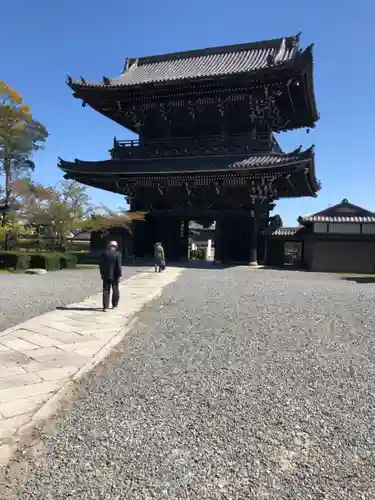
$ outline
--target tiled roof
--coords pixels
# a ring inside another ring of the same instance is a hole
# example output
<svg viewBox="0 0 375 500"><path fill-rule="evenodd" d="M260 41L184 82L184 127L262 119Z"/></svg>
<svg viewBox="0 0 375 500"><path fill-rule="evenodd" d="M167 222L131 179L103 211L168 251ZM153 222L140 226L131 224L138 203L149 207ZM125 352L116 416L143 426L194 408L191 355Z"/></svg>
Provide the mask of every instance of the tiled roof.
<svg viewBox="0 0 375 500"><path fill-rule="evenodd" d="M136 58L128 60L127 67L122 75L116 78L104 78L102 83L90 83L83 80L72 80L69 76L68 83L71 87L104 86L130 86L180 80L223 75L254 72L268 68L280 66L293 60L299 52L299 35L291 37L238 45L234 45L182 52L156 56Z"/></svg>
<svg viewBox="0 0 375 500"><path fill-rule="evenodd" d="M300 232L301 232L305 229L304 228L300 226L301 227L282 227L275 229L273 229L269 228L264 231L265 233L271 236L293 236Z"/></svg>
<svg viewBox="0 0 375 500"><path fill-rule="evenodd" d="M232 168L247 168L251 167L260 168L264 168L280 164L288 164L301 161L302 160L301 155L295 154L297 155L273 154L266 155L255 155L242 160L236 162L229 166Z"/></svg>
<svg viewBox="0 0 375 500"><path fill-rule="evenodd" d="M371 216L334 216L312 215L300 216L301 222L322 223L354 223L375 224L375 215Z"/></svg>
<svg viewBox="0 0 375 500"><path fill-rule="evenodd" d="M315 213L303 215L298 218L299 222L303 224L308 223L365 223L371 224L375 223L375 213L372 212L364 208L349 202L345 197L341 202L326 209Z"/></svg>
<svg viewBox="0 0 375 500"><path fill-rule="evenodd" d="M292 236L294 235L302 229L300 227L294 228L281 227L273 231L271 234L277 236Z"/></svg>
<svg viewBox="0 0 375 500"><path fill-rule="evenodd" d="M155 159L149 160L145 159L109 160L97 162L85 162L76 160L75 162L66 162L61 160L59 165L61 169L67 172L74 172L78 174L122 174L127 175L131 174L138 175L136 174L174 173L198 171L215 171L241 169L265 169L275 167L290 166L294 164L297 165L313 159L313 150L309 149L301 153L283 154L278 153L253 155L240 159L235 156L226 156L211 158L209 156L197 158L168 158L169 162L164 159Z"/></svg>
<svg viewBox="0 0 375 500"><path fill-rule="evenodd" d="M193 230L204 231L210 231L215 230L216 226L216 222L213 223L210 227L206 228L199 224L193 221L190 221L189 224L189 229Z"/></svg>

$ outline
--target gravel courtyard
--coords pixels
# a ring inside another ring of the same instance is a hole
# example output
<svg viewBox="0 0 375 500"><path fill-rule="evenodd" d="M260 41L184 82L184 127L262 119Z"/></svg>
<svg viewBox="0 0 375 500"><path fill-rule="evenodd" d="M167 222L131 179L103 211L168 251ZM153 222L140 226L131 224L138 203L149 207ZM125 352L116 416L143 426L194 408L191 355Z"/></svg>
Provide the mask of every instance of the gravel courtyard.
<svg viewBox="0 0 375 500"><path fill-rule="evenodd" d="M37 467L32 466L12 497L19 500L89 500L204 499L350 500L375 499L375 448L374 285L350 283L334 276L281 271L236 269L218 270L190 270L142 312L138 324L104 371L80 389L80 398L66 419L61 422L54 437L45 438L45 460Z"/></svg>
<svg viewBox="0 0 375 500"><path fill-rule="evenodd" d="M98 269L90 267L86 269L68 270L56 272L51 272L45 275L7 274L0 274L0 332L10 327L59 307L84 300L86 297L101 292L101 282ZM123 280L140 270L132 267L123 267Z"/></svg>

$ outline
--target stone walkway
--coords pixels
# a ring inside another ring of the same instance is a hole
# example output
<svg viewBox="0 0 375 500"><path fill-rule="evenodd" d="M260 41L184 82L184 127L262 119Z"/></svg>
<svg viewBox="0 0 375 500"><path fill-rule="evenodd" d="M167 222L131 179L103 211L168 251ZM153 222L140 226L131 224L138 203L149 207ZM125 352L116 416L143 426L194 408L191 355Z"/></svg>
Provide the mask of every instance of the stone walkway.
<svg viewBox="0 0 375 500"><path fill-rule="evenodd" d="M101 302L101 294L90 297L83 302L45 314L8 329L0 333L0 467L8 462L22 438L36 425L44 421L54 413L63 397L68 393L73 383L79 379L107 356L116 345L126 336L134 315L142 309L145 304L159 295L164 287L176 280L183 270L170 268L164 273L142 272L120 284L121 298L119 308L104 315L100 308Z"/></svg>

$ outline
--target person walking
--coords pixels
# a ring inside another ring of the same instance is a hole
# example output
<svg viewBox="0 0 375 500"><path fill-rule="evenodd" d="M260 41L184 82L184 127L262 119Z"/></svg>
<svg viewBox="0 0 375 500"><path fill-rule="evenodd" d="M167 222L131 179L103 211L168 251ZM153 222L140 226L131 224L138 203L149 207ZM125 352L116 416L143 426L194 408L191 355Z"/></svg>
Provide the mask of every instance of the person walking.
<svg viewBox="0 0 375 500"><path fill-rule="evenodd" d="M102 254L100 259L99 268L103 284L103 311L106 312L109 308L110 297L112 289L112 305L113 309L116 309L118 305L120 296L119 289L119 284L122 274L122 260L120 252L118 250L118 245L116 241L111 241L108 245L108 247Z"/></svg>
<svg viewBox="0 0 375 500"><path fill-rule="evenodd" d="M164 249L161 243L157 242L154 246L155 269L155 272L160 272L165 269L165 254Z"/></svg>

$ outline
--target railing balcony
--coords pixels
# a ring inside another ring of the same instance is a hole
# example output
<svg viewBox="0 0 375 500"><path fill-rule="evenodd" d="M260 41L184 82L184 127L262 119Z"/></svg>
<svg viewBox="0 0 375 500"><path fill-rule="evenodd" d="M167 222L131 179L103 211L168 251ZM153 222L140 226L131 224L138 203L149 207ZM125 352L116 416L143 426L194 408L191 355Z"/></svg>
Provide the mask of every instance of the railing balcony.
<svg viewBox="0 0 375 500"><path fill-rule="evenodd" d="M183 138L168 138L156 140L117 140L115 137L113 147L110 152L113 159L134 158L180 157L215 155L240 154L268 152L279 152L280 149L276 141L271 134L265 133L254 135L250 134L219 136L208 136L196 138L189 137Z"/></svg>

